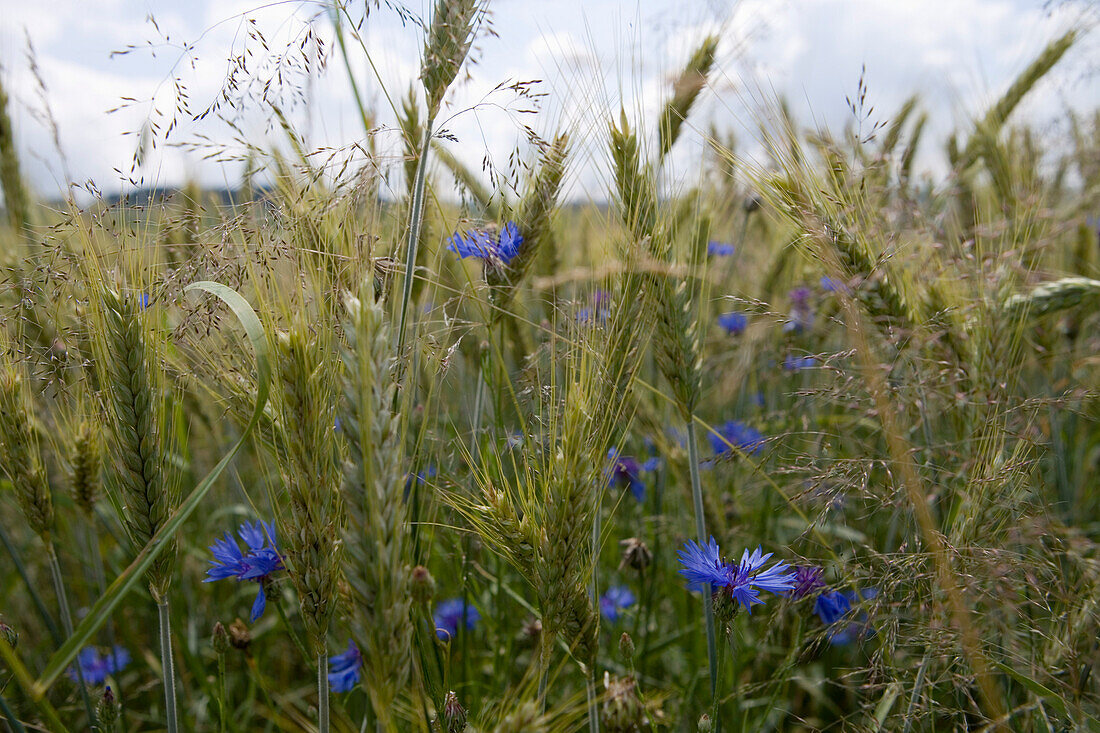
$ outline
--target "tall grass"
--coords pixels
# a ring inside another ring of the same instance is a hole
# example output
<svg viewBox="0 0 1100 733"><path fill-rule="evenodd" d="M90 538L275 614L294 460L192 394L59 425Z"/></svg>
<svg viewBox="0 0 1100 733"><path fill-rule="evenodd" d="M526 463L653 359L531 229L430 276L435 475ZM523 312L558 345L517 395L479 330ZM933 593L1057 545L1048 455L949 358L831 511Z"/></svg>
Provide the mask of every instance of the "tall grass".
<svg viewBox="0 0 1100 733"><path fill-rule="evenodd" d="M1011 114L1088 29L1056 37L999 99L939 152L952 172L940 181L916 171L932 115L915 96L883 120L859 118L848 130L805 130L782 102L760 112L761 156L749 157L716 125L690 189L673 185L671 158L701 133L692 117L722 59L718 34L702 37L652 120L618 111L623 100L591 100L599 125L530 116L511 180L467 168L461 145L439 130L476 43L495 43L485 4L438 0L425 18L388 6L423 34L419 76L398 109L373 110L357 53L371 51L350 7L332 7L336 45L368 140L344 151L310 151L289 107L265 98L281 144L247 142L248 182L270 180L262 198L220 208L193 183L182 201L50 211L23 190L9 120L0 103L0 159L9 215L0 242L11 276L1 291L0 456L2 460L0 717L12 730L269 730L404 731L1091 730L1100 724L1100 609L1097 372L1100 117L1073 119L1066 146L1036 135ZM604 188L578 203L575 173L587 154L603 166ZM797 568L797 586L776 593L751 587L776 560ZM23 261L49 250L49 268Z"/></svg>

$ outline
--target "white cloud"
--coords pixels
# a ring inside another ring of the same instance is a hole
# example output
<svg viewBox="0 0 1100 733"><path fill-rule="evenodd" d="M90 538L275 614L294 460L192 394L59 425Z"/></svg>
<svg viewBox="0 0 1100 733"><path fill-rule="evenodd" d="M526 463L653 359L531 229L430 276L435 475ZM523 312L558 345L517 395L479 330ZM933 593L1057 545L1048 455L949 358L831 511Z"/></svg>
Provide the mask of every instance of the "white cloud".
<svg viewBox="0 0 1100 733"><path fill-rule="evenodd" d="M1073 4L1048 13L1038 0L742 0L738 3L618 2L611 0L501 0L492 7L497 36L480 39L472 78L452 91L450 112L463 111L447 123L460 142L451 148L475 170L487 154L503 169L512 150L523 145L521 125L530 124L545 136L564 126L573 130L578 159L575 194L603 195L606 183L603 135L621 105L651 128L672 78L703 35L713 29L720 33L719 70L690 125L733 127L742 140L755 135L754 107L778 94L788 97L800 118L839 127L849 119L844 97L853 93L864 65L876 118L887 118L911 92L919 92L932 118L931 137L942 136L993 101L1050 39L1069 26L1081 9ZM63 0L47 5L1 0L0 56L13 96L18 140L30 182L47 196L60 189L60 168L47 134L28 112L38 104L36 89L22 54L24 25L34 41L74 179L95 178L105 191L120 185L115 168L127 169L137 140L121 133L139 130L149 106L106 115L125 96L143 100L155 97L166 127L173 111L175 78L185 84L193 113L213 101L225 80L229 55L248 53L250 72L258 72L269 57L248 30L258 28L272 50L299 42L320 4L282 1L253 10L258 0L172 4L147 0L105 0L90 14L85 3ZM314 145L336 147L362 139L363 130L327 18L313 25L330 50L327 76L310 82L299 76L297 83L310 87L308 112L300 103L289 111ZM363 27L363 42L390 98L398 105L418 72L422 41L417 28L374 10ZM1085 75L1097 42L1087 37L1036 91L1020 113L1022 119L1052 118L1068 103L1083 109L1096 108L1100 93ZM162 145L150 159L147 180L171 185L195 174L212 186L239 174ZM393 125L391 106L358 45L349 34L355 75L380 122ZM490 93L500 81L542 79L540 90L548 93L539 116L523 115L508 93ZM178 128L178 141L201 134L218 143L232 144L231 129L211 118ZM239 121L251 141L279 140L264 110L256 106ZM686 142L679 146L673 170L692 171L701 146ZM169 43L162 43L146 17L150 7ZM128 56L111 58L109 53L131 43L140 48ZM183 54L179 44L186 40L196 44ZM939 152L929 145L928 165Z"/></svg>

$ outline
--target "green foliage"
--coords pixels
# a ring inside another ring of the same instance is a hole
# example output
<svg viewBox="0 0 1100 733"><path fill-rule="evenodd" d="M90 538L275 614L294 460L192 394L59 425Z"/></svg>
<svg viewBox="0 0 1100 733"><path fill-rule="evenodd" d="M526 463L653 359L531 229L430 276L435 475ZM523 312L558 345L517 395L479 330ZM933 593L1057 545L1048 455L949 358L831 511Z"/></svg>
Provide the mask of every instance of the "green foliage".
<svg viewBox="0 0 1100 733"><path fill-rule="evenodd" d="M508 182L467 169L432 132L484 15L480 3L439 0L425 29L422 87L393 111L403 134L390 151L374 139L337 166L324 163L281 108L272 109L289 154L250 147L252 173L275 181L265 204L218 208L194 185L186 202L31 212L66 254L46 268L21 269L0 291L5 336L0 378L0 537L3 541L0 712L14 730L86 730L94 706L104 730L162 729L172 713L160 681L176 679L183 730L309 730L331 713L331 729L400 731L987 730L1093 730L1100 719L1100 565L1097 229L1100 117L1073 119L1068 146L1011 124L1011 113L1078 37L1056 38L972 129L958 131L948 149L951 179L921 178L914 156L933 120L913 96L872 134L805 132L782 104L762 134L766 165L741 157L717 127L692 191L665 180L664 162L716 63L717 36L706 37L677 78L656 120L606 122L607 182L592 204L566 199L586 131L535 120ZM814 610L818 594L764 594L750 615L718 593L711 616L677 571L684 540L713 536L730 560L757 546L794 566L821 566L827 590L851 594L853 610L831 627ZM203 583L213 541L256 519L273 520L285 569L264 580L268 613L245 624L256 583ZM525 241L511 263L457 261L436 234L514 221ZM132 662L86 690L89 706L65 674L85 646L127 648ZM351 642L363 656L357 684L328 696L325 659ZM39 589L53 569L79 620L65 639ZM9 262L28 251L22 218L0 233ZM452 178L472 195L476 225L450 199ZM350 70L358 29L341 20L340 50ZM731 420L760 431L761 441L739 444ZM615 585L636 599L620 608L602 596ZM168 642L175 655L157 656L157 611ZM746 328L721 329L716 317L736 310ZM707 255L710 240L735 244L735 255ZM138 596L147 580L160 608ZM394 202L379 195L403 178ZM445 603L466 610L436 620Z"/></svg>

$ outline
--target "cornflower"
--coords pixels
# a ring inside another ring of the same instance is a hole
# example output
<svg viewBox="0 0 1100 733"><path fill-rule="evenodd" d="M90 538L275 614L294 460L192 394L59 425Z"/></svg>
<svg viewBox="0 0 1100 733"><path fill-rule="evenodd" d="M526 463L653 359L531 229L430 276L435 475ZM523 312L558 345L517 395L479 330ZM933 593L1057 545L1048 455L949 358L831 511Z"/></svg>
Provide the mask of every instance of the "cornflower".
<svg viewBox="0 0 1100 733"><path fill-rule="evenodd" d="M587 306L582 308L577 311L575 318L580 323L594 322L599 323L606 321L610 313L609 308L610 294L602 290L596 290L591 299L591 306Z"/></svg>
<svg viewBox="0 0 1100 733"><path fill-rule="evenodd" d="M859 601L872 598L877 595L877 589L872 588L861 590L857 593L849 591L827 591L820 594L814 603L814 611L829 629L828 634L829 641L834 645L845 645L852 641L868 627L866 621L866 614L861 614L860 620L844 624L839 623ZM870 628L870 635L875 632Z"/></svg>
<svg viewBox="0 0 1100 733"><path fill-rule="evenodd" d="M238 534L248 548L248 554L243 554L238 543L229 532L209 548L214 556L203 583L230 578L255 581L259 587L251 611L250 621L254 623L264 612L266 605L265 584L273 573L285 568L276 543L274 523L257 521L251 524L243 523L238 530Z"/></svg>
<svg viewBox="0 0 1100 733"><path fill-rule="evenodd" d="M636 601L635 596L630 589L624 586L611 586L600 598L599 603L601 616L613 623L619 619L623 610L633 605Z"/></svg>
<svg viewBox="0 0 1100 733"><path fill-rule="evenodd" d="M792 595L795 600L803 598L816 590L825 586L823 579L823 572L822 568L815 566L799 566L794 569L794 585L792 589Z"/></svg>
<svg viewBox="0 0 1100 733"><path fill-rule="evenodd" d="M639 475L643 472L655 471L659 464L659 458L652 457L643 463L632 457L622 456L616 448L611 448L606 456L611 464L608 477L608 483L623 487L628 487L636 500L642 502L645 498L646 486Z"/></svg>
<svg viewBox="0 0 1100 733"><path fill-rule="evenodd" d="M708 242L707 251L708 256L713 256L722 257L731 256L735 253L736 249L733 244L725 243L712 240Z"/></svg>
<svg viewBox="0 0 1100 733"><path fill-rule="evenodd" d="M834 292L846 294L850 293L850 289L846 283L842 280L836 279L829 276L821 276L820 285L825 292Z"/></svg>
<svg viewBox="0 0 1100 733"><path fill-rule="evenodd" d="M764 434L740 421L732 420L717 427L717 435L712 433L708 436L715 454L722 454L732 451L731 445L746 453L755 454L759 453L764 447Z"/></svg>
<svg viewBox="0 0 1100 733"><path fill-rule="evenodd" d="M362 665L362 655L354 641L349 641L347 651L329 658L329 666L328 679L330 687L333 692L346 692L352 690L360 682L360 669Z"/></svg>
<svg viewBox="0 0 1100 733"><path fill-rule="evenodd" d="M793 355L788 355L783 363L783 370L794 372L814 367L816 364L816 359L811 356L797 357Z"/></svg>
<svg viewBox="0 0 1100 733"><path fill-rule="evenodd" d="M746 330L748 323L748 317L743 313L734 311L734 312L725 313L718 316L717 323L731 335L739 335Z"/></svg>
<svg viewBox="0 0 1100 733"><path fill-rule="evenodd" d="M95 685L101 684L110 676L118 673L129 663L131 658L129 652L117 644L109 655L102 655L95 647L85 647L78 653L75 666L68 667L67 674L74 682L78 680L77 669L78 665L86 684Z"/></svg>
<svg viewBox="0 0 1100 733"><path fill-rule="evenodd" d="M710 589L713 594L722 593L751 613L751 606L764 603L759 597L760 591L782 594L794 587L794 574L786 563L780 561L765 570L764 565L771 557L772 553L763 554L760 546L750 554L746 549L738 563L730 563L722 560L717 543L712 536L707 545L701 545L690 539L678 553L682 567L679 573L688 580L689 588L696 590Z"/></svg>
<svg viewBox="0 0 1100 733"><path fill-rule="evenodd" d="M799 333L810 328L813 323L814 316L810 301L811 291L805 287L800 287L790 291L791 309L789 313L788 320L783 329L786 332L794 332Z"/></svg>
<svg viewBox="0 0 1100 733"><path fill-rule="evenodd" d="M460 624L464 623L466 629L473 629L480 618L480 613L473 605L460 598L452 598L438 604L434 613L433 618L438 638L446 640L455 636Z"/></svg>
<svg viewBox="0 0 1100 733"><path fill-rule="evenodd" d="M509 221L501 229L496 238L491 230L469 230L464 234L455 232L447 249L456 253L462 259L472 256L506 267L516 256L524 240L515 222Z"/></svg>

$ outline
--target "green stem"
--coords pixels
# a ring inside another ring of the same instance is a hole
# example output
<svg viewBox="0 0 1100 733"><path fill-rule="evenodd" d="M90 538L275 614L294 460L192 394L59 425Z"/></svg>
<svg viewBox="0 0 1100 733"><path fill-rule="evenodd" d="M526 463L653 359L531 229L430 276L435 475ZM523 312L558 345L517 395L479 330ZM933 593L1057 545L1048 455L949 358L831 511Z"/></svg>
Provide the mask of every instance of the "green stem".
<svg viewBox="0 0 1100 733"><path fill-rule="evenodd" d="M56 551L51 541L47 546L48 562L61 617L62 624L67 637L71 637L73 633L73 624L63 579ZM79 662L73 665L90 726L93 730L99 727L87 688L82 668Z"/></svg>
<svg viewBox="0 0 1100 733"><path fill-rule="evenodd" d="M586 674L586 694L588 713L588 727L589 733L599 733L600 728L599 722L598 699L596 693L594 673L590 670L585 670Z"/></svg>
<svg viewBox="0 0 1100 733"><path fill-rule="evenodd" d="M320 653L317 658L318 678L318 701L319 733L328 733L330 728L329 688L328 675L328 656L324 653Z"/></svg>
<svg viewBox="0 0 1100 733"><path fill-rule="evenodd" d="M348 77L349 84L351 88L367 139L373 144L373 138L369 115L353 71L342 28L341 16L338 5L333 8L332 17L337 43Z"/></svg>
<svg viewBox="0 0 1100 733"><path fill-rule="evenodd" d="M25 566L22 562L17 550L4 529L0 523L0 539L27 589L31 599L37 611L55 644L59 647L65 642L54 620L37 590L37 586L33 583L27 573Z"/></svg>
<svg viewBox="0 0 1100 733"><path fill-rule="evenodd" d="M699 464L697 441L693 413L687 416L687 435L692 493L695 516L696 534L700 545L706 545L707 539ZM717 697L717 655L713 600L709 593L704 592L704 608L711 695L716 705ZM714 728L716 733L720 733L720 720L714 715Z"/></svg>
<svg viewBox="0 0 1100 733"><path fill-rule="evenodd" d="M100 597L106 594L107 586L105 568L100 548L100 541L96 516L94 514L87 517L88 539L93 575L97 590ZM116 644L116 637L112 618L108 617L106 624L108 647L113 651ZM120 700L122 698L121 688L116 678L113 690Z"/></svg>
<svg viewBox="0 0 1100 733"><path fill-rule="evenodd" d="M217 656L218 670L216 694L219 713L219 729L220 733L226 733L228 715L226 698L227 698L225 654L220 652Z"/></svg>
<svg viewBox="0 0 1100 733"><path fill-rule="evenodd" d="M550 660L553 644L549 637L549 632L544 626L541 631L539 639L540 655L540 670L538 690L538 697L540 710L545 712Z"/></svg>
<svg viewBox="0 0 1100 733"><path fill-rule="evenodd" d="M416 176L410 208L404 279L400 312L397 347L398 358L402 358L407 335L406 330L409 302L411 298L414 280L417 254L423 219L424 193L429 147L434 119L430 118L425 123L424 134L417 167Z"/></svg>
<svg viewBox="0 0 1100 733"><path fill-rule="evenodd" d="M162 671L166 710L166 724L168 733L175 733L178 729L174 667L172 654L171 641L170 614L168 602L166 598L157 601L160 632L160 644Z"/></svg>

